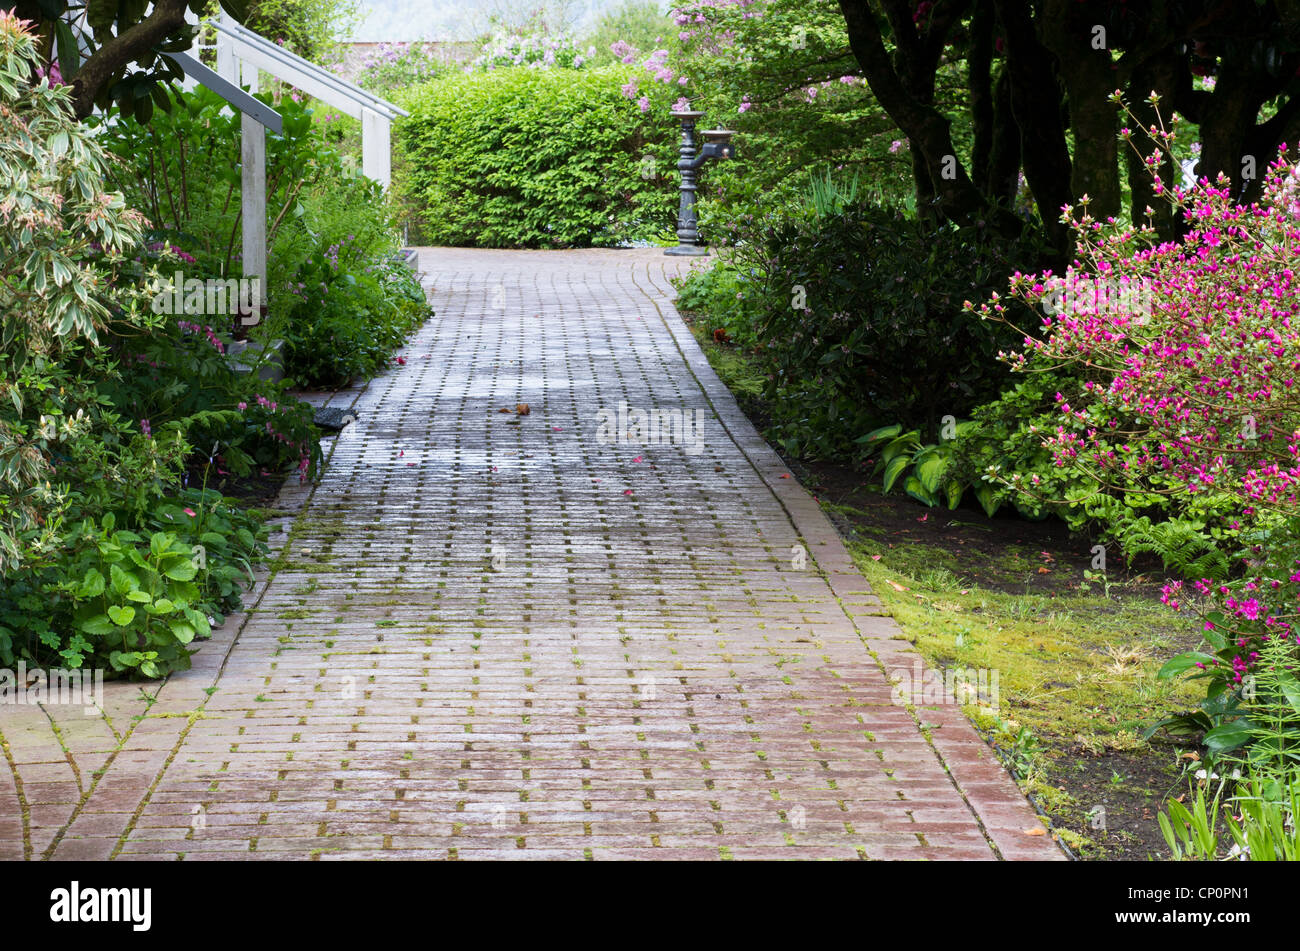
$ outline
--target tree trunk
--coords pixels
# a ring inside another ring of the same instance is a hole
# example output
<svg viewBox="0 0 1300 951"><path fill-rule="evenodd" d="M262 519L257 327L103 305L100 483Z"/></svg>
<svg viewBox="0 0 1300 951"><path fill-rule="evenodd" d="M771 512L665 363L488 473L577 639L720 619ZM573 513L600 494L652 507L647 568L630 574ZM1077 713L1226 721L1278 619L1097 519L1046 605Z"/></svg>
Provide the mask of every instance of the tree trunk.
<svg viewBox="0 0 1300 951"><path fill-rule="evenodd" d="M982 183L983 190L996 202L1009 208L1013 205L1018 191L1021 162L1021 137L1011 106L1011 85L1008 71L1004 65L994 86L994 131L987 177Z"/></svg>
<svg viewBox="0 0 1300 951"><path fill-rule="evenodd" d="M1021 147L1024 171L1042 218L1048 241L1059 257L1067 258L1072 242L1071 230L1060 220L1063 206L1074 203L1070 188L1071 164L1062 112L1062 95L1051 53L1038 41L1027 7L1012 0L997 0L997 9L1005 32L1007 47L1007 68L1010 72L1012 110L1021 133Z"/></svg>
<svg viewBox="0 0 1300 951"><path fill-rule="evenodd" d="M993 151L995 111L991 72L995 19L991 0L979 0L971 18L971 37L968 58L968 83L973 134L971 158L971 177L978 187L989 181L989 170Z"/></svg>
<svg viewBox="0 0 1300 951"><path fill-rule="evenodd" d="M992 207L970 179L953 146L949 120L928 103L918 101L905 87L890 61L867 0L840 0L851 48L876 99L919 152L926 172L935 189L938 208L950 220L972 222L991 222L999 232L1013 238L1022 231L1022 223L1013 213Z"/></svg>

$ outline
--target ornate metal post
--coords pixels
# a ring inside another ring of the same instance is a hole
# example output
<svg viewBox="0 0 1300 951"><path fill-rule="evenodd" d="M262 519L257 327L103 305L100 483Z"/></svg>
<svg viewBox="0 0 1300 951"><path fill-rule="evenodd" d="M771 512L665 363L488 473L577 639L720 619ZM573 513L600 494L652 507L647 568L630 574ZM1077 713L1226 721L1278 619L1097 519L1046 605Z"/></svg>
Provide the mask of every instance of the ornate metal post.
<svg viewBox="0 0 1300 951"><path fill-rule="evenodd" d="M670 114L681 121L681 135L677 167L681 175L679 210L676 230L679 240L678 246L666 250L666 254L701 256L709 253L707 248L699 243L698 220L696 209L696 170L699 166L696 160L695 121L705 113L691 110L674 111Z"/></svg>
<svg viewBox="0 0 1300 951"><path fill-rule="evenodd" d="M677 228L678 246L666 249L666 254L675 255L704 256L710 252L700 240L696 207L697 171L706 161L714 159L731 159L735 157L734 147L729 143L733 132L729 130L707 130L702 133L707 142L697 151L694 125L703 112L688 110L675 110L670 114L681 121L678 169L681 174L680 197Z"/></svg>

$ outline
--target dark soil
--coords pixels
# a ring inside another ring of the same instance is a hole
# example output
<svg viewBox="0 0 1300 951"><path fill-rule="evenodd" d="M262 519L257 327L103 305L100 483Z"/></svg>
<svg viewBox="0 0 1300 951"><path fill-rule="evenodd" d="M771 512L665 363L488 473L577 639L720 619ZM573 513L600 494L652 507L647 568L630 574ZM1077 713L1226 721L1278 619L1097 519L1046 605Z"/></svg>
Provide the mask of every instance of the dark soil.
<svg viewBox="0 0 1300 951"><path fill-rule="evenodd" d="M972 584L1009 594L1078 594L1080 580L1092 564L1094 540L1072 533L1060 519L1026 520L1006 506L991 518L973 504L950 511L943 508L927 508L901 493L886 494L864 473L836 463L802 461L783 457L793 472L820 502L861 510L864 516L829 512L842 534L864 529L878 540L885 539L890 547L915 543L944 550L965 565L962 576ZM1115 558L1108 565L1108 574L1115 583L1123 583L1125 596L1159 599L1165 576L1158 562L1138 561L1130 568Z"/></svg>

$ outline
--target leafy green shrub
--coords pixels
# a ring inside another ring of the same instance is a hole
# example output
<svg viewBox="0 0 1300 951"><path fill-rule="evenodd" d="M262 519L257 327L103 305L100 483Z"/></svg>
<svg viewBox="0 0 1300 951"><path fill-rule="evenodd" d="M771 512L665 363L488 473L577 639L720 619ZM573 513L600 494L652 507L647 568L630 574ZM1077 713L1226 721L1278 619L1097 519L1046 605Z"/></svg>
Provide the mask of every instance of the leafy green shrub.
<svg viewBox="0 0 1300 951"><path fill-rule="evenodd" d="M66 502L51 485L51 457L60 445L87 435L85 415L45 413L36 405L54 385L59 360L82 341L93 341L109 317L108 296L112 270L100 266L101 259L117 260L140 242L141 217L126 209L121 195L106 190L106 156L95 136L72 118L69 86L51 87L48 78L35 79L41 61L35 37L13 16L0 12L0 208L4 209L4 227L0 229L0 573L20 570L30 551L47 546L56 533L57 517Z"/></svg>
<svg viewBox="0 0 1300 951"><path fill-rule="evenodd" d="M158 501L136 530L123 528L114 512L82 520L61 538L58 554L0 589L0 664L11 665L20 659L39 664L55 660L63 667L96 666L121 674L138 673L150 678L189 668L192 641L209 637L212 624L220 624L226 613L239 605L244 581L251 580L251 566L266 557L265 531L252 514L229 506L220 493L190 488L171 501Z"/></svg>
<svg viewBox="0 0 1300 951"><path fill-rule="evenodd" d="M904 432L899 424L883 427L856 440L869 447L880 447L873 475L882 478L884 491L889 492L896 483L901 484L908 495L928 506L933 507L943 501L949 509L956 509L970 484L954 476L950 470L953 456L953 438L973 425L970 421L958 422L953 418L951 436L943 428L939 443L921 443L919 430ZM974 484L974 493L988 515L992 516L998 506L989 486Z"/></svg>
<svg viewBox="0 0 1300 951"><path fill-rule="evenodd" d="M73 349L50 373L34 410L51 419L76 414L82 433L51 449L51 469L60 506L48 511L47 535L31 530L20 537L27 544L23 568L0 575L0 664L54 662L74 668L88 662L115 671L157 676L188 666L188 641L207 635L208 625L239 603L242 579L265 554L256 520L210 489L185 487L187 462L195 452L187 437L197 432L226 430L240 426L240 412L205 410L164 423L124 417L105 390L116 371L107 347Z"/></svg>
<svg viewBox="0 0 1300 951"><path fill-rule="evenodd" d="M743 347L751 347L758 342L755 336L755 296L752 283L745 274L725 261L718 261L712 267L694 268L682 276L671 278L679 293L675 305L683 312L702 317L707 323L710 330L723 330L726 338Z"/></svg>
<svg viewBox="0 0 1300 951"><path fill-rule="evenodd" d="M751 224L717 275L681 285L688 296L720 309L720 318L738 343L753 343L757 356L770 370L769 395L777 415L770 435L793 454L859 459L865 451L859 437L881 425L897 422L933 439L944 416L959 417L1000 392L1009 381L997 353L1022 339L1008 328L963 314L963 302L971 295L990 291L1036 255L1031 246L1007 246L972 228L933 226L860 200L835 214L776 215ZM726 302L735 281L737 300Z"/></svg>
<svg viewBox="0 0 1300 951"><path fill-rule="evenodd" d="M285 340L286 364L301 382L310 386L343 385L355 377L372 375L388 363L394 350L401 346L408 335L426 319L430 312L424 294L411 271L398 260L366 265L346 239L310 255L300 268L296 304L276 325Z"/></svg>
<svg viewBox="0 0 1300 951"><path fill-rule="evenodd" d="M267 136L268 317L247 334L260 343L283 338L286 375L293 381L309 386L336 384L377 371L428 311L408 272L397 272L387 263L399 246L392 207L378 185L358 173L328 141L327 132L309 105L284 96L276 104L284 119L282 134ZM186 248L186 278L238 274L241 230L232 224L231 211L240 208L239 121L213 92L200 89L177 95L169 112L157 116L148 128L117 117L105 124L103 138L120 158L119 177L128 194L150 211L158 239ZM215 434L227 446L226 467L237 474L252 465L274 469L275 444L300 447L299 465L315 472L308 443L315 444L306 408L290 413L294 401L280 388L262 387L215 394L209 385L224 376L219 362L200 361L189 347L189 374L159 381L174 402L185 389L186 379L205 385L189 387L189 399L203 405L265 407L257 398L276 403L281 418L256 420L273 425L273 433L258 446L255 432ZM208 317L218 338L248 332L238 322ZM141 354L150 367L167 363L155 351ZM151 351L167 346L155 339Z"/></svg>
<svg viewBox="0 0 1300 951"><path fill-rule="evenodd" d="M504 68L481 72L451 74L412 90L403 103L413 114L398 127L409 165L408 193L421 204L423 239L438 244L490 247L567 247L606 246L658 237L672 224L674 194L665 175L674 161L667 117L643 112L620 90L632 73L627 68L612 66L591 69Z"/></svg>
<svg viewBox="0 0 1300 951"><path fill-rule="evenodd" d="M125 674L157 676L188 666L189 642L206 635L211 622L238 603L242 577L265 553L254 519L214 492L185 487L194 436L239 427L242 414L194 393L232 375L228 366L210 354L211 342L150 309L160 261L142 247L142 219L106 188L104 140L73 120L66 87L54 88L34 70L39 60L34 37L9 15L0 12L0 203L6 210L6 227L0 230L0 574L0 666L23 661L75 667L91 663ZM149 393L152 418L141 416L141 396L159 382L148 375L160 367L173 375L165 393Z"/></svg>

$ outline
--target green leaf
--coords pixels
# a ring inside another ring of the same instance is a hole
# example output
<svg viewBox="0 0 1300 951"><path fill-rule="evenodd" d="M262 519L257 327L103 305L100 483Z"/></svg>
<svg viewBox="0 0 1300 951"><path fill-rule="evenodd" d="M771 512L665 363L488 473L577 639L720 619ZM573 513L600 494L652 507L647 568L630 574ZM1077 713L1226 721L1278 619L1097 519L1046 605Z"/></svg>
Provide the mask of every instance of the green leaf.
<svg viewBox="0 0 1300 951"><path fill-rule="evenodd" d="M55 22L55 34L57 41L58 59L60 72L65 82L69 82L80 67L80 53L77 40L66 21L60 19Z"/></svg>
<svg viewBox="0 0 1300 951"><path fill-rule="evenodd" d="M124 595L128 592L136 589L140 586L138 578L133 574L126 571L114 563L110 568L110 575L114 592Z"/></svg>
<svg viewBox="0 0 1300 951"><path fill-rule="evenodd" d="M1289 672L1284 670L1279 673L1279 688L1294 712L1300 716L1300 682Z"/></svg>
<svg viewBox="0 0 1300 951"><path fill-rule="evenodd" d="M135 617L135 609L129 606L111 605L107 611L108 616L114 623L120 627L124 627L132 623Z"/></svg>
<svg viewBox="0 0 1300 951"><path fill-rule="evenodd" d="M981 483L974 486L974 494L987 516L991 519L1003 502L994 487L986 483Z"/></svg>
<svg viewBox="0 0 1300 951"><path fill-rule="evenodd" d="M77 596L82 599L96 597L104 592L106 584L103 574L97 568L90 568L83 578L77 592Z"/></svg>
<svg viewBox="0 0 1300 951"><path fill-rule="evenodd" d="M887 463L897 456L910 448L911 444L915 443L918 434L915 430L904 434L894 439L886 446L882 452L882 459Z"/></svg>
<svg viewBox="0 0 1300 951"><path fill-rule="evenodd" d="M1201 663L1211 666L1218 660L1215 656L1196 651L1192 651L1177 655L1165 663L1157 674L1158 679L1170 679Z"/></svg>
<svg viewBox="0 0 1300 951"><path fill-rule="evenodd" d="M198 571L193 562L189 560L183 560L175 563L166 568L162 573L171 580L182 582L191 580L197 575Z"/></svg>
<svg viewBox="0 0 1300 951"><path fill-rule="evenodd" d="M1222 754L1233 750L1245 744L1250 738L1252 734L1252 725L1245 717L1224 723L1206 733L1203 741L1208 750L1216 754Z"/></svg>
<svg viewBox="0 0 1300 951"><path fill-rule="evenodd" d="M174 636L183 644L188 644L193 640L196 632L194 627L187 622L176 619L168 622L168 626Z"/></svg>
<svg viewBox="0 0 1300 951"><path fill-rule="evenodd" d="M891 438L900 434L902 430L902 425L898 423L879 428L857 438L854 442L861 443L869 443L877 441L884 438Z"/></svg>
<svg viewBox="0 0 1300 951"><path fill-rule="evenodd" d="M142 656L139 652L135 651L125 652L116 650L110 653L109 658L110 664L117 670L122 670L131 667L135 667L139 666Z"/></svg>
<svg viewBox="0 0 1300 951"><path fill-rule="evenodd" d="M947 507L951 510L955 510L960 503L966 487L964 483L954 480L948 483L945 490L947 499Z"/></svg>
<svg viewBox="0 0 1300 951"><path fill-rule="evenodd" d="M904 484L904 489L907 494L928 506L933 507L937 502L936 497L924 487L919 479L914 475L910 475L906 480Z"/></svg>
<svg viewBox="0 0 1300 951"><path fill-rule="evenodd" d="M937 454L931 454L918 462L916 472L918 479L927 492L932 494L938 491L942 475L948 464L948 458Z"/></svg>
<svg viewBox="0 0 1300 951"><path fill-rule="evenodd" d="M897 456L889 461L885 468L883 482L883 487L886 492L890 491L895 482L898 478L908 467L911 461L910 456L903 455Z"/></svg>
<svg viewBox="0 0 1300 951"><path fill-rule="evenodd" d="M248 10L246 0L220 0L220 6L240 23L244 23L248 15Z"/></svg>
<svg viewBox="0 0 1300 951"><path fill-rule="evenodd" d="M96 637L106 637L114 635L116 631L115 626L105 614L97 614L79 623L78 627L84 632Z"/></svg>

